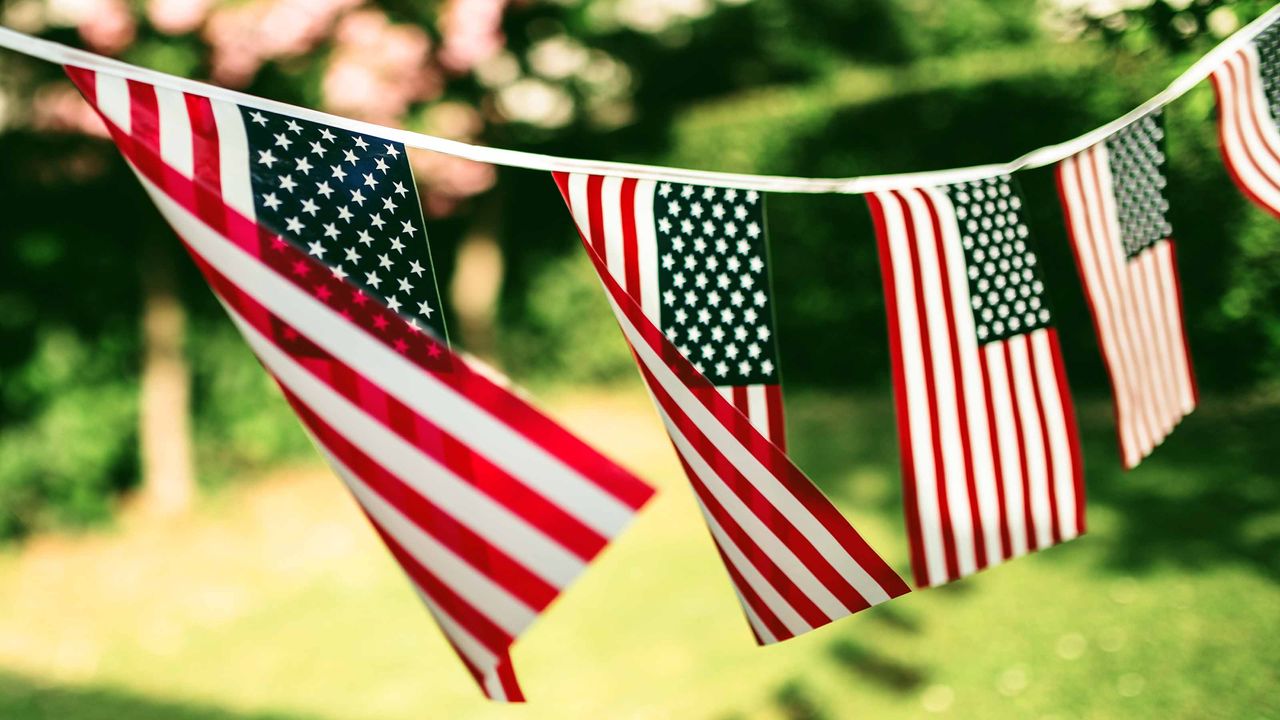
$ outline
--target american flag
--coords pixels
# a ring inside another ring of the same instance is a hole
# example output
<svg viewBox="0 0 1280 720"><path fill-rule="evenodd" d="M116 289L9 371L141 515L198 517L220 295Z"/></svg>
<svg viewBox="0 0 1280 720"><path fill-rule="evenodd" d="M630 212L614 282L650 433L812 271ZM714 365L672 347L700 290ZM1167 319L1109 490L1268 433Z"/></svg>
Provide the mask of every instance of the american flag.
<svg viewBox="0 0 1280 720"><path fill-rule="evenodd" d="M555 173L557 182L697 497L715 543L759 644L781 641L909 591L907 587L786 455L782 443L781 403L762 199L756 192L614 177Z"/></svg>
<svg viewBox="0 0 1280 720"><path fill-rule="evenodd" d="M652 493L652 489L562 429L475 361L453 351L446 342L417 194L402 144L108 74L68 66L67 72L103 118L121 152L206 277L229 314L396 558L448 639L488 696L501 700L522 700L508 653L512 643L627 523Z"/></svg>
<svg viewBox="0 0 1280 720"><path fill-rule="evenodd" d="M1167 217L1168 204L1163 191L1165 186L1162 114L1157 109L1098 144L1058 164L1057 178L1070 238L1112 385L1122 459L1127 469L1137 466L1197 404L1197 391L1185 335L1172 229Z"/></svg>
<svg viewBox="0 0 1280 720"><path fill-rule="evenodd" d="M1242 191L1256 203L1273 214L1280 216L1280 125L1280 36L1280 24L1272 24L1250 42L1227 58L1211 75L1218 99L1220 144L1229 172Z"/></svg>
<svg viewBox="0 0 1280 720"><path fill-rule="evenodd" d="M868 196L880 249L889 328L904 483L904 504L916 584L923 587L943 584L1020 555L1076 537L1084 531L1084 495L1077 428L1059 346L1036 257L1028 245L1029 231L1019 211L1022 203L1008 176L942 186L878 192Z"/></svg>

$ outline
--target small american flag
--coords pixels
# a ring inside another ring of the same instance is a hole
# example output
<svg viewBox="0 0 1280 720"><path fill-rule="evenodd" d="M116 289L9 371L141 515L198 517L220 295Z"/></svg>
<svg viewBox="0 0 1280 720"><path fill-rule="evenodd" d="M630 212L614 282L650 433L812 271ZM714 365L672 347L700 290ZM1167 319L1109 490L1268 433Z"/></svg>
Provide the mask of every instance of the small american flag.
<svg viewBox="0 0 1280 720"><path fill-rule="evenodd" d="M478 364L448 347L416 192L403 145L289 116L265 112L114 75L67 67L68 74L103 118L122 154L186 247L265 368L272 374L320 449L347 485L472 674L491 699L522 700L508 653L513 642L628 522L653 490L566 432Z"/></svg>
<svg viewBox="0 0 1280 720"><path fill-rule="evenodd" d="M1076 421L1045 290L1020 210L1022 202L1007 175L946 186L879 192L868 196L879 242L888 317L902 461L906 519L917 586L937 586L1032 551L1073 538L1084 531L1084 496Z"/></svg>
<svg viewBox="0 0 1280 720"><path fill-rule="evenodd" d="M758 643L784 640L907 592L908 588L784 453L777 359L764 229L763 198L756 192L613 177L555 173L557 182L697 497L714 540Z"/></svg>
<svg viewBox="0 0 1280 720"><path fill-rule="evenodd" d="M1168 204L1163 191L1166 184L1161 113L1157 111L1143 117L1093 147L1061 162L1057 169L1058 184L1074 253L1112 384L1122 458L1127 469L1137 465L1197 403L1197 391L1185 335L1172 229L1167 219Z"/></svg>
<svg viewBox="0 0 1280 720"><path fill-rule="evenodd" d="M1252 41L1230 56L1211 75L1218 99L1220 144L1229 172L1240 189L1257 204L1275 215L1280 216L1280 124L1280 46L1280 24L1272 24L1255 37Z"/></svg>

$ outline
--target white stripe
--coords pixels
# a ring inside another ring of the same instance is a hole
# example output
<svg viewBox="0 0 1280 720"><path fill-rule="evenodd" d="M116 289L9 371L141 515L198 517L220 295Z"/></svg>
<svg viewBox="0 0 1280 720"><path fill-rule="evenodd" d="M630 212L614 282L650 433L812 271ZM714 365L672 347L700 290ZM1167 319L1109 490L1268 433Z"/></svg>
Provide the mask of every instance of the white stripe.
<svg viewBox="0 0 1280 720"><path fill-rule="evenodd" d="M1144 312L1143 322L1151 328L1155 350L1153 362L1153 370L1157 383L1158 401L1161 412L1163 435L1167 436L1181 414L1177 408L1178 396L1171 349L1163 317L1162 298L1156 276L1154 249L1147 248L1128 261L1133 271L1140 279L1142 296L1140 307Z"/></svg>
<svg viewBox="0 0 1280 720"><path fill-rule="evenodd" d="M851 611L823 585L805 565L749 507L730 489L702 455L698 452L660 404L658 410L675 446L701 483L756 547L772 561L800 591L832 619L848 615Z"/></svg>
<svg viewBox="0 0 1280 720"><path fill-rule="evenodd" d="M947 316L945 301L950 289L944 283L937 253L937 241L930 212L920 191L904 191L903 195L909 208L909 214L915 226L915 235L930 341L930 362L933 369L935 399L943 465L940 471L944 481L948 512L958 571L961 576L972 574L977 569L976 548L970 510L964 451L961 441L955 370L952 364L951 346L952 318ZM953 308L954 315L972 313L969 307Z"/></svg>
<svg viewBox="0 0 1280 720"><path fill-rule="evenodd" d="M765 385L749 385L745 387L748 408L747 415L752 425L767 439L771 439L770 433L769 414L767 390Z"/></svg>
<svg viewBox="0 0 1280 720"><path fill-rule="evenodd" d="M748 622L762 641L766 644L772 644L778 641L777 637L770 630L744 596L736 581L731 577L730 584L747 618Z"/></svg>
<svg viewBox="0 0 1280 720"><path fill-rule="evenodd" d="M769 609L794 636L813 629L785 600L755 568L702 504L699 497L698 503L713 537L729 561L741 576Z"/></svg>
<svg viewBox="0 0 1280 720"><path fill-rule="evenodd" d="M234 105L215 101L210 104L218 134L219 160L219 172L223 202L251 220L256 218L250 172L251 157L247 136L240 108Z"/></svg>
<svg viewBox="0 0 1280 720"><path fill-rule="evenodd" d="M611 274L620 285L626 288L625 272L624 233L621 215L621 201L622 179L615 177L605 177L601 184L601 206L602 210L605 254L605 262ZM593 243L601 242L601 238L592 238Z"/></svg>
<svg viewBox="0 0 1280 720"><path fill-rule="evenodd" d="M433 423L601 535L612 538L633 516L631 509L536 444L363 331L226 240L169 198L139 173L140 180L173 227L210 264L241 287L255 289L255 299L345 364L359 368L365 377Z"/></svg>
<svg viewBox="0 0 1280 720"><path fill-rule="evenodd" d="M1134 401L1138 408L1138 433L1142 441L1142 455L1146 456L1160 436L1160 425L1152 394L1152 369L1147 337L1135 313L1137 307L1132 279L1125 270L1124 251L1120 234L1120 216L1115 203L1115 187L1111 177L1111 165L1104 145L1093 151L1097 154L1097 177L1092 166L1085 173L1085 177L1097 183L1101 206L1096 215L1101 226L1098 230L1098 243L1094 245L1107 286L1115 291L1117 315L1124 330L1123 337L1133 361Z"/></svg>
<svg viewBox="0 0 1280 720"><path fill-rule="evenodd" d="M590 237L590 206L588 198L588 176L580 174L569 174L568 179L568 186L570 210L581 234L589 243L593 243L594 239Z"/></svg>
<svg viewBox="0 0 1280 720"><path fill-rule="evenodd" d="M1023 478L1020 461L1021 453L1018 442L1013 410L1012 393L1004 356L1004 342L987 344L980 349L986 355L986 365L999 447L998 460L1000 464L1005 501L1005 520L1008 527L1011 543L1011 555L1016 557L1028 552L1027 532L1024 509Z"/></svg>
<svg viewBox="0 0 1280 720"><path fill-rule="evenodd" d="M655 182L650 180L637 181L635 192L635 214L636 244L640 289L640 302L645 315L660 327L660 307L657 246L657 235L654 223Z"/></svg>
<svg viewBox="0 0 1280 720"><path fill-rule="evenodd" d="M689 420L705 435L707 439L815 548L827 561L869 604L874 605L890 599L885 591L854 558L850 556L831 534L770 471L741 444L683 383L649 345L623 312L606 288L606 295L624 333L639 359Z"/></svg>
<svg viewBox="0 0 1280 720"><path fill-rule="evenodd" d="M360 504L397 543L436 578L496 625L512 636L517 635L537 618L537 613L477 570L447 547L425 532L369 486L336 457L332 451L320 443L328 460Z"/></svg>
<svg viewBox="0 0 1280 720"><path fill-rule="evenodd" d="M230 306L224 307L257 355L278 379L333 428L341 428L342 434L362 451L421 496L555 587L563 588L586 568L582 561L546 535L459 477L449 469L387 429L378 421L316 378L257 331Z"/></svg>
<svg viewBox="0 0 1280 720"><path fill-rule="evenodd" d="M460 654L464 656L469 663L486 676L485 686L496 699L505 700L506 696L499 681L492 684L496 687L489 687L488 678L497 676L495 672L499 658L438 604L426 591L410 579L410 585Z"/></svg>
<svg viewBox="0 0 1280 720"><path fill-rule="evenodd" d="M1135 436L1136 424L1133 390L1127 358L1120 346L1120 335L1109 289L1100 276L1094 247L1100 240L1093 230L1092 207L1087 194L1081 194L1083 155L1064 160L1061 167L1063 190L1072 231L1071 239L1079 256L1079 267L1098 328L1101 347L1105 361L1112 375L1113 393L1117 408L1117 422L1125 468L1133 468L1141 458L1138 442Z"/></svg>
<svg viewBox="0 0 1280 720"><path fill-rule="evenodd" d="M1220 81L1219 86L1223 96L1220 109L1222 114L1224 150L1231 160L1233 168L1247 187L1265 204L1276 212L1280 212L1280 191L1272 181L1280 175L1273 173L1269 175L1249 157L1258 158L1257 146L1260 142L1251 123L1246 121L1251 112L1247 90L1237 85L1236 76L1248 72L1241 57L1237 56L1227 61L1218 76Z"/></svg>
<svg viewBox="0 0 1280 720"><path fill-rule="evenodd" d="M1021 422L1022 435L1024 444L1031 511L1035 526L1036 548L1041 549L1052 545L1051 510L1048 493L1048 469L1046 464L1044 439L1040 427L1041 415L1036 405L1037 397L1032 385L1026 336L1015 336L1005 341L1009 351L1012 367L1012 384Z"/></svg>
<svg viewBox="0 0 1280 720"><path fill-rule="evenodd" d="M894 282L907 409L909 440L911 451L917 512L929 586L947 582L945 555L942 541L938 500L936 490L937 469L934 462L930 409L925 391L925 358L920 338L918 309L916 305L912 259L907 243L907 233L902 209L895 194L886 193L875 195L882 204Z"/></svg>
<svg viewBox="0 0 1280 720"><path fill-rule="evenodd" d="M1002 562L1000 527L1000 512L983 379L978 357L979 350L971 307L971 295L961 240L953 206L946 194L935 188L925 189L941 216L940 223L943 234L943 245L948 271L948 285L955 314L952 319L956 327L964 401L979 518L985 546L987 566Z"/></svg>
<svg viewBox="0 0 1280 720"><path fill-rule="evenodd" d="M1058 385L1054 357L1047 330L1042 328L1031 332L1028 337L1036 369L1038 386L1048 434L1047 438L1054 481L1054 496L1056 501L1061 537L1066 540L1076 537L1080 531L1076 523L1076 510L1078 501L1075 494L1074 478L1075 474L1074 461L1067 422L1063 412L1063 399L1061 393L1069 390Z"/></svg>
<svg viewBox="0 0 1280 720"><path fill-rule="evenodd" d="M193 154L193 133L185 98L181 93L166 88L156 87L156 92L159 121L160 153L165 163L185 177L189 178L193 176L194 159Z"/></svg>
<svg viewBox="0 0 1280 720"><path fill-rule="evenodd" d="M1191 412L1195 406L1195 401L1192 376L1188 362L1184 320L1181 314L1181 303L1178 293L1177 274L1178 270L1174 258L1172 239L1157 244L1156 249L1159 263L1161 279L1161 288L1164 296L1165 320L1169 332L1171 345L1170 349L1175 361L1175 373L1178 383L1181 412L1185 415Z"/></svg>
<svg viewBox="0 0 1280 720"><path fill-rule="evenodd" d="M132 134L131 119L131 104L128 83L123 77L101 73L95 73L95 92L97 108L106 117L126 134Z"/></svg>

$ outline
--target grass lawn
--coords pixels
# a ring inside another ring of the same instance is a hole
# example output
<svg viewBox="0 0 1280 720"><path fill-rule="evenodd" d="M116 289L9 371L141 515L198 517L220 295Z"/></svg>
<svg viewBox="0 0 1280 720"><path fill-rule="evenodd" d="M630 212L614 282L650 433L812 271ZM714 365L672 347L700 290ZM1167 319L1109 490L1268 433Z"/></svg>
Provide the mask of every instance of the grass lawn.
<svg viewBox="0 0 1280 720"><path fill-rule="evenodd" d="M637 386L628 393L561 396L548 404L558 417L660 486L661 493L620 540L516 647L515 664L531 702L520 708L485 702L336 480L317 466L291 469L223 491L189 520L167 524L126 516L110 531L79 537L43 537L0 556L0 718L241 720L249 718L414 719L430 718L839 719L949 716L959 718L1280 718L1280 464L1274 456L1280 406L1246 407L1211 397L1140 470L1120 472L1106 403L1084 405L1090 533L1084 538L942 589L914 594L778 646L755 647L668 444ZM885 398L796 396L790 418L796 456L881 553L907 572L891 408Z"/></svg>

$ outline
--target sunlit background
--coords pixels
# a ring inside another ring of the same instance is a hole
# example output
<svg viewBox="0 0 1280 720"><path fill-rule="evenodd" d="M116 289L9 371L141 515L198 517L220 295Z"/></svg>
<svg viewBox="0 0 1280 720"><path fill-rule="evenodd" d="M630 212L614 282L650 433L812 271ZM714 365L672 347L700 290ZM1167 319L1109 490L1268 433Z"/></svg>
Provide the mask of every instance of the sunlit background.
<svg viewBox="0 0 1280 720"><path fill-rule="evenodd" d="M0 717L68 719L673 718L695 720L895 718L1280 718L1280 470L1274 447L1280 423L1280 225L1241 199L1217 157L1213 91L1202 85L1168 112L1172 216L1180 254L1190 339L1205 402L1145 465L1120 472L1106 380L1065 239L1050 171L1019 177L1057 312L1085 441L1090 535L940 590L917 593L775 647L757 648L549 176L413 152L452 338L528 387L556 417L662 489L637 522L516 646L515 662L531 704L518 708L486 703L336 478L325 467L60 69L0 52ZM923 170L998 161L1081 134L1143 102L1213 45L1269 7L1264 0L384 0L10 0L0 3L0 24L161 70L327 111L465 141L557 154L740 172L832 176ZM900 572L908 573L880 284L869 215L858 197L770 195L768 211L793 456Z"/></svg>

